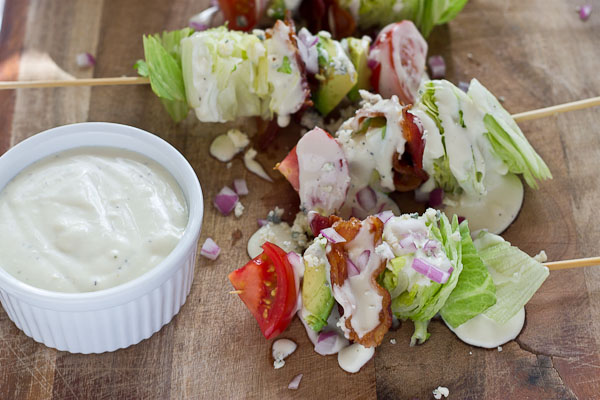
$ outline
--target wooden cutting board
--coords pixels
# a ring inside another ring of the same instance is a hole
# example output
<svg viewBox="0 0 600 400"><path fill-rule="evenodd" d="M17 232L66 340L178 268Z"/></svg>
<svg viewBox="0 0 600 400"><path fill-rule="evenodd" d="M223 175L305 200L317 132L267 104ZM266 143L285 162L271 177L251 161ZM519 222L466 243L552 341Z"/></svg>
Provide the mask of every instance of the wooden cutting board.
<svg viewBox="0 0 600 400"><path fill-rule="evenodd" d="M228 295L227 273L247 262L246 241L269 210L280 205L290 219L299 202L289 185L272 171L275 183L268 183L247 172L238 158L229 169L209 156L207 149L212 138L227 129L219 124L200 124L191 116L182 124L174 124L148 87L129 87L30 89L0 93L0 154L16 143L40 131L60 125L86 121L110 121L139 127L165 138L185 155L199 176L205 196L206 209L201 241L210 236L225 250L215 262L199 257L192 291L178 317L151 338L130 348L102 355L75 355L50 349L29 339L0 311L0 399L75 398L219 398L428 399L438 385L449 387L451 399L509 398L580 399L600 398L600 267L553 273L527 306L526 327L518 339L499 350L484 350L463 344L438 320L430 324L431 338L424 346L408 347L413 324L407 323L388 335L374 358L356 375L347 374L337 367L336 357L322 357L314 353L298 320L282 335L300 344L283 369L273 370L269 342L263 339L254 320L236 296ZM600 95L600 1L594 0L591 19L583 23L575 12L576 0L472 0L456 20L435 30L429 40L431 54L443 54L448 66L447 77L455 83L475 77L504 101L508 111L517 112ZM185 27L190 16L206 7L208 0L127 0L65 0L59 1L7 0L0 38L0 80L135 75L131 65L142 56L141 34ZM526 135L551 168L555 180L542 183L539 191L527 189L524 206L516 222L505 233L506 238L532 255L544 248L551 260L599 255L600 235L600 109L595 108L521 124ZM241 218L220 216L212 205L212 196L238 176L247 178L251 193L242 200L247 210ZM297 128L284 131L269 150L258 157L264 166L271 166L289 150L297 138ZM76 67L75 54L86 51L95 55L98 62L91 70ZM287 390L288 382L298 373L305 374L298 391ZM412 211L411 201L400 204L403 211Z"/></svg>

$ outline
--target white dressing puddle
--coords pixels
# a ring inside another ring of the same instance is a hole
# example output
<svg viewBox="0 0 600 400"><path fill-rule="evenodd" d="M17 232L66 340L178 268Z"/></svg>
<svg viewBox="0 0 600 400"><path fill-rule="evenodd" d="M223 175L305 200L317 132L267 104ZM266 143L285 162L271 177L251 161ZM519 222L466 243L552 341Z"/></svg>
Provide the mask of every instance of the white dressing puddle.
<svg viewBox="0 0 600 400"><path fill-rule="evenodd" d="M479 196L468 196L464 195L456 199L449 196L443 201L446 206L443 210L449 217L455 214L466 218L469 224L469 227L472 232L480 229L486 229L491 233L499 234L508 228L508 227L516 218L523 202L524 192L523 185L519 177L510 173L502 176L498 176L492 184L487 184L488 190L487 195Z"/></svg>
<svg viewBox="0 0 600 400"><path fill-rule="evenodd" d="M338 362L340 367L347 372L354 373L358 372L372 357L375 351L375 347L365 347L358 343L355 343L338 351Z"/></svg>
<svg viewBox="0 0 600 400"><path fill-rule="evenodd" d="M484 314L480 314L454 329L450 325L446 324L450 330L456 334L459 339L468 344L479 347L488 348L496 348L516 338L523 328L525 319L525 309L523 308L504 325L500 325L493 320L489 318Z"/></svg>

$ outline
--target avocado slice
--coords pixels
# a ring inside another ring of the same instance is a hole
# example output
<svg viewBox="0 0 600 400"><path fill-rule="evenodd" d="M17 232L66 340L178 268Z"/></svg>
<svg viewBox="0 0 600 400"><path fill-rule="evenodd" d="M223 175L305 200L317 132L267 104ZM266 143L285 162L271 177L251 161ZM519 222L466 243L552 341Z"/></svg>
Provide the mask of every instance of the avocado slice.
<svg viewBox="0 0 600 400"><path fill-rule="evenodd" d="M316 109L324 116L330 113L342 100L356 84L358 79L358 75L352 62L346 54L339 41L333 40L328 32L320 32L316 35L320 38L317 44L319 67L319 73L314 76L320 81L319 86L313 96L313 102Z"/></svg>
<svg viewBox="0 0 600 400"><path fill-rule="evenodd" d="M303 315L306 322L314 331L319 332L327 323L328 318L335 302L332 294L330 282L328 278L330 271L329 264L323 246L317 239L306 251L304 256L305 268L304 276L302 286Z"/></svg>
<svg viewBox="0 0 600 400"><path fill-rule="evenodd" d="M358 75L357 82L348 94L348 97L351 101L356 102L360 100L359 90L370 90L370 82L371 70L368 66L367 62L370 48L370 41L368 37L364 37L361 39L351 37L342 40L342 45L353 64Z"/></svg>

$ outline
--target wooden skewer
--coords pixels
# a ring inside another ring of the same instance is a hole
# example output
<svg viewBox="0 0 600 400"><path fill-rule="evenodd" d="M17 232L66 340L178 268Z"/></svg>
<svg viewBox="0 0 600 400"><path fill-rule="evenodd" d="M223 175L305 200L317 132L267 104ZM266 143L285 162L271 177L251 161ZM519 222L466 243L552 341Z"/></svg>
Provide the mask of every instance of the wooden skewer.
<svg viewBox="0 0 600 400"><path fill-rule="evenodd" d="M115 77L113 78L92 78L88 79L54 80L22 81L10 81L0 82L0 90L27 88L71 87L84 86L99 86L122 85L141 85L150 83L149 79L145 77ZM519 122L541 118L565 112L587 108L600 105L600 96L591 98L534 110L513 114L514 121Z"/></svg>
<svg viewBox="0 0 600 400"><path fill-rule="evenodd" d="M589 257L591 258L586 258L567 260L557 261L551 262L547 262L542 264L549 268L550 271L555 271L560 270L577 268L600 265L600 257ZM234 290L227 293L232 294L240 294L244 291L240 290Z"/></svg>
<svg viewBox="0 0 600 400"><path fill-rule="evenodd" d="M552 271L557 270L577 268L583 267L600 265L600 257L592 257L586 258L549 262L543 264Z"/></svg>
<svg viewBox="0 0 600 400"><path fill-rule="evenodd" d="M148 78L144 77L116 77L112 78L95 78L83 79L61 80L48 80L26 81L10 81L0 82L0 90L26 88L39 88L62 87L91 86L131 85L149 84L150 82Z"/></svg>
<svg viewBox="0 0 600 400"><path fill-rule="evenodd" d="M511 115L516 122L519 122L541 118L553 115L560 113L582 109L600 105L600 96L591 98L558 105Z"/></svg>

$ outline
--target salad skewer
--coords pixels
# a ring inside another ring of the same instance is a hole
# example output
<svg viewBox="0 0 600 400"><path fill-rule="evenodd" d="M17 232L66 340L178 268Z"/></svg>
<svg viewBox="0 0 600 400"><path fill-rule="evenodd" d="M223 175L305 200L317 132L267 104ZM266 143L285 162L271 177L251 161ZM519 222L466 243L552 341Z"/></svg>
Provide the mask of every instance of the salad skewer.
<svg viewBox="0 0 600 400"><path fill-rule="evenodd" d="M548 268L496 235L482 231L471 235L466 220L459 224L456 215L451 221L440 211L429 209L422 215L408 214L397 216L387 212L361 220L355 218L343 220L335 216L328 218L331 226L323 229L302 255L293 252L287 253L272 243L265 243L263 252L243 267L231 273L229 278L240 297L258 321L264 335L268 340L282 333L297 312L319 355L337 354L341 367L350 372L357 372L371 357L395 319L412 320L416 327L410 344L421 344L429 338L426 325L438 312L451 330L468 343L489 348L497 347L516 337L524 324L524 306L548 276ZM348 353L354 353L362 361L358 367L349 369L348 364L355 365L356 357L350 357L351 363L347 363ZM495 337L477 332L480 328L498 333Z"/></svg>
<svg viewBox="0 0 600 400"><path fill-rule="evenodd" d="M469 219L473 229L488 229L494 233L502 233L517 216L523 200L523 186L517 175L521 175L530 187L537 188L537 180L547 179L552 177L545 163L532 147L508 113L493 96L474 78L466 94L447 81L425 81L421 86L418 97L413 106L402 106L395 96L388 100L361 90L362 106L353 117L344 122L333 137L319 128L306 133L277 168L298 192L302 210L307 213L311 224L313 219L334 214L344 217L354 216L360 218L387 210L399 213L398 205L387 195L393 191L405 192L414 190L417 200Z"/></svg>
<svg viewBox="0 0 600 400"><path fill-rule="evenodd" d="M193 23L198 23L210 26L212 21L220 17L225 19L233 29L249 31L258 25L265 19L282 19L292 13L296 19L303 20L311 30L319 30L324 29L330 31L334 37L344 37L353 34L357 28L363 31L380 27L392 22L406 19L413 21L417 25L424 36L428 36L435 25L441 25L450 21L463 9L468 0L431 1L427 0L378 0L277 0L256 2L252 0L233 1L229 0L219 0L218 6L214 6L192 18ZM222 15L214 15L221 11Z"/></svg>
<svg viewBox="0 0 600 400"><path fill-rule="evenodd" d="M27 88L47 88L99 86L145 85L151 84L149 78L137 76L138 77L117 77L59 80L14 81L0 81L0 90L13 90ZM522 112L511 115L515 122L519 122L533 120L547 117L557 115L562 113L600 106L600 96L574 101L537 109Z"/></svg>

